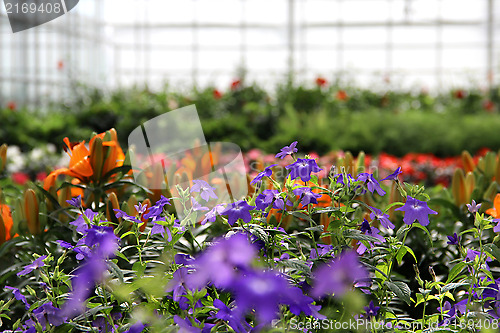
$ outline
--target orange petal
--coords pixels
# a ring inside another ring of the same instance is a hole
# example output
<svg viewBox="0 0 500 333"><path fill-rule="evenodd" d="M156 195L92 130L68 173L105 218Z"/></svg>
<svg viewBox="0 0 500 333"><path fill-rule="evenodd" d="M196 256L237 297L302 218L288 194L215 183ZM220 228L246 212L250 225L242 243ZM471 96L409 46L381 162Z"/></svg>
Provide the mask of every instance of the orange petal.
<svg viewBox="0 0 500 333"><path fill-rule="evenodd" d="M498 210L491 208L486 210L486 214L487 214L495 218L499 217L498 216L497 211Z"/></svg>
<svg viewBox="0 0 500 333"><path fill-rule="evenodd" d="M497 212L500 212L500 193L496 195L494 201L494 207Z"/></svg>

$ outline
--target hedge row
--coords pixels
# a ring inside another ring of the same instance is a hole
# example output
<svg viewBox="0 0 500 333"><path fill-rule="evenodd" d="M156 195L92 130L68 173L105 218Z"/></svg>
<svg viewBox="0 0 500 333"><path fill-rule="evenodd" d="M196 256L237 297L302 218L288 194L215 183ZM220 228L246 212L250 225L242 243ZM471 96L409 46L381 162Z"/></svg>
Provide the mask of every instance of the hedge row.
<svg viewBox="0 0 500 333"><path fill-rule="evenodd" d="M62 104L54 104L48 111L32 110L17 110L12 105L0 111L0 141L27 149L50 142L60 146L63 138L68 135L72 141L88 139L92 132L102 132L113 127L117 129L121 143L126 147L128 134L141 123L172 109L192 104L196 104L202 123L207 141L230 141L238 144L245 150L259 148L272 153L284 145L299 139L304 149L321 153L336 149L377 153L381 151L400 156L410 152L427 152L442 156L457 155L465 148L473 152L484 147L496 150L500 148L500 138L497 134L500 123L497 107L500 103L499 88L488 91L458 89L438 94L421 91L417 92L373 91L349 86L343 87L336 84L328 86L323 82L314 87L283 85L271 93L255 85L245 86L240 82L235 82L230 90L223 92L210 88L181 93L167 86L160 93L137 88L117 90L109 93L93 89L83 89L73 99Z"/></svg>

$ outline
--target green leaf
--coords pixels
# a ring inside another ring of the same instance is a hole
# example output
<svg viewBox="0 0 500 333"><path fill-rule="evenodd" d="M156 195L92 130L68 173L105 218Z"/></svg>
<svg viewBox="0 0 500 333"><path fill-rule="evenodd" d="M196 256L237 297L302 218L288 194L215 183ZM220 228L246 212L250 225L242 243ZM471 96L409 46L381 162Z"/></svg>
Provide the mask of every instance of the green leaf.
<svg viewBox="0 0 500 333"><path fill-rule="evenodd" d="M269 243L269 236L262 228L258 227L255 227L250 230L250 231L253 235L257 236L260 240L264 241L266 245ZM254 226L256 226L255 224Z"/></svg>
<svg viewBox="0 0 500 333"><path fill-rule="evenodd" d="M120 236L121 240L122 239L129 235L134 234L136 233L132 231L129 231L125 233Z"/></svg>
<svg viewBox="0 0 500 333"><path fill-rule="evenodd" d="M409 229L411 229L412 225L408 225L404 224L404 225L400 227L396 233L396 237L399 239L403 239L405 233L408 232Z"/></svg>
<svg viewBox="0 0 500 333"><path fill-rule="evenodd" d="M405 250L406 248L407 252L411 254L415 261L416 264L418 262L414 253L412 249L409 247L405 245Z"/></svg>
<svg viewBox="0 0 500 333"><path fill-rule="evenodd" d="M353 239L358 240L363 240L371 242L380 242L380 240L372 236L361 233L359 230L349 229L348 229L343 232L344 236L344 237Z"/></svg>
<svg viewBox="0 0 500 333"><path fill-rule="evenodd" d="M427 235L429 240L430 240L431 244L431 248L433 248L433 243L432 238L427 228L421 225L421 224L417 222L412 224L413 226L418 228L424 231Z"/></svg>
<svg viewBox="0 0 500 333"><path fill-rule="evenodd" d="M388 271L388 267L386 263L385 262L378 264L376 267L375 273L376 277L382 280L383 283L388 277L387 275Z"/></svg>
<svg viewBox="0 0 500 333"><path fill-rule="evenodd" d="M392 207L397 206L402 206L405 204L401 202L395 202L390 204L385 208L384 213L388 213L386 212L392 208Z"/></svg>
<svg viewBox="0 0 500 333"><path fill-rule="evenodd" d="M398 297L409 305L410 305L411 301L410 296L411 296L411 292L409 287L404 282L398 281L393 282L389 281L385 281L384 283L389 289L395 293Z"/></svg>
<svg viewBox="0 0 500 333"><path fill-rule="evenodd" d="M121 283L124 283L124 277L123 273L119 267L112 261L108 261L108 264L110 268L114 275L118 278Z"/></svg>
<svg viewBox="0 0 500 333"><path fill-rule="evenodd" d="M308 265L304 262L300 260L293 260L289 259L291 260L283 260L278 262L278 266L281 266L291 268L298 271L299 272L304 274L308 277L312 276L311 275L311 270Z"/></svg>
<svg viewBox="0 0 500 333"><path fill-rule="evenodd" d="M295 211L290 213L292 214L291 215L298 218L307 220L308 221L314 224L316 224L316 223L312 218L305 214L301 212Z"/></svg>
<svg viewBox="0 0 500 333"><path fill-rule="evenodd" d="M397 254L396 259L398 263L398 265L401 265L402 259L407 252L406 246L404 247L403 247L399 250Z"/></svg>
<svg viewBox="0 0 500 333"><path fill-rule="evenodd" d="M140 277L144 275L144 272L146 268L146 265L138 261L134 263L132 269L136 272L138 277Z"/></svg>
<svg viewBox="0 0 500 333"><path fill-rule="evenodd" d="M466 263L464 262L459 262L451 269L448 275L448 279L447 279L446 283L449 283L453 281L462 271L466 265Z"/></svg>
<svg viewBox="0 0 500 333"><path fill-rule="evenodd" d="M487 244L483 246L486 251L490 254L496 259L500 262L500 249L494 244Z"/></svg>
<svg viewBox="0 0 500 333"><path fill-rule="evenodd" d="M451 283L447 284L442 288L441 292L444 293L445 293L450 290L463 286L468 286L469 284L470 283L462 282L460 283Z"/></svg>

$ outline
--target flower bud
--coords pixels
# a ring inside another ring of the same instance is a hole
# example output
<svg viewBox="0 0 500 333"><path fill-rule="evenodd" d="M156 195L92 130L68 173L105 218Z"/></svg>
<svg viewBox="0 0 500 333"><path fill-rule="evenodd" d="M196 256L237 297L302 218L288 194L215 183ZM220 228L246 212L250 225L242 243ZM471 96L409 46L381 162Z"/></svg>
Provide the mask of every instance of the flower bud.
<svg viewBox="0 0 500 333"><path fill-rule="evenodd" d="M106 206L106 217L108 221L112 221L118 224L121 223L121 218L118 219L116 218L114 209L120 209L120 207L118 199L115 193L111 192L108 196Z"/></svg>
<svg viewBox="0 0 500 333"><path fill-rule="evenodd" d="M7 146L6 144L2 144L4 145L0 146L0 173L4 170L7 160Z"/></svg>
<svg viewBox="0 0 500 333"><path fill-rule="evenodd" d="M463 170L459 168L457 168L454 173L452 180L452 192L456 206L460 206L464 204L469 202L467 200L465 181Z"/></svg>
<svg viewBox="0 0 500 333"><path fill-rule="evenodd" d="M92 180L96 181L100 180L103 167L104 158L103 153L103 142L100 137L96 136L92 142L90 149L89 161L93 171Z"/></svg>
<svg viewBox="0 0 500 333"><path fill-rule="evenodd" d="M27 189L24 194L24 210L28 228L31 234L39 234L41 231L40 227L39 212L39 204L38 199L35 192L31 189Z"/></svg>
<svg viewBox="0 0 500 333"><path fill-rule="evenodd" d="M464 170L466 173L471 172L475 170L475 164L473 159L469 152L464 150L461 155L461 158Z"/></svg>

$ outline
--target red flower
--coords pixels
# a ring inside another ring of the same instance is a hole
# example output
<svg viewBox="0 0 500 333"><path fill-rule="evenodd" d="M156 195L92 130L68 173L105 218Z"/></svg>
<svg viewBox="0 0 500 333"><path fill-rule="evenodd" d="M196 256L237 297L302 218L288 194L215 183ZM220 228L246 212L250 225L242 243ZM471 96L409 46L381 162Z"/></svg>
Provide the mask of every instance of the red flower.
<svg viewBox="0 0 500 333"><path fill-rule="evenodd" d="M327 86L328 82L325 78L321 77L316 78L316 82L315 80L317 86L319 87L323 87Z"/></svg>
<svg viewBox="0 0 500 333"><path fill-rule="evenodd" d="M340 91L337 91L336 95L336 99L341 100L339 101L344 101L348 99L348 97L347 93L343 90L338 90Z"/></svg>
<svg viewBox="0 0 500 333"><path fill-rule="evenodd" d="M487 100L483 102L483 107L486 111L491 113L492 112L495 110L495 102L494 104L491 100Z"/></svg>
<svg viewBox="0 0 500 333"><path fill-rule="evenodd" d="M47 176L46 172L42 171L40 172L38 172L36 176L36 180L43 181L44 181Z"/></svg>
<svg viewBox="0 0 500 333"><path fill-rule="evenodd" d="M458 99L462 99L465 98L466 94L467 93L463 90L459 89L454 92L454 97Z"/></svg>
<svg viewBox="0 0 500 333"><path fill-rule="evenodd" d="M26 173L22 172L14 172L11 177L14 182L20 185L24 185L28 180L30 180L29 176Z"/></svg>
<svg viewBox="0 0 500 333"><path fill-rule="evenodd" d="M13 101L11 101L7 103L7 108L12 111L15 111L17 108L17 104Z"/></svg>
<svg viewBox="0 0 500 333"><path fill-rule="evenodd" d="M240 86L241 85L241 81L239 80L234 80L231 84L231 90L237 90Z"/></svg>
<svg viewBox="0 0 500 333"><path fill-rule="evenodd" d="M63 70L64 68L64 62L63 60L59 60L57 63L57 69L59 70Z"/></svg>
<svg viewBox="0 0 500 333"><path fill-rule="evenodd" d="M213 91L213 96L215 99L219 99L222 98L223 95L222 94L219 90L215 89Z"/></svg>

